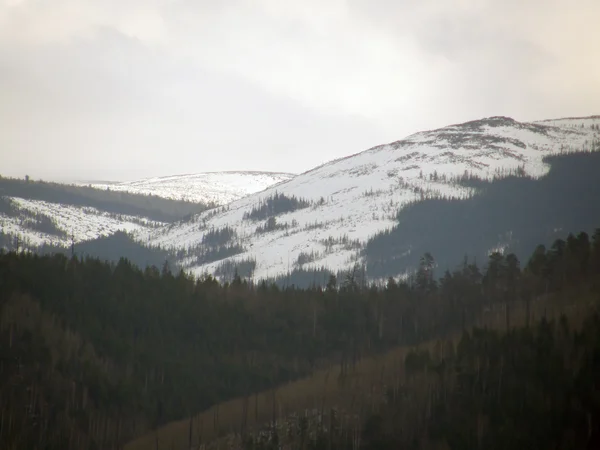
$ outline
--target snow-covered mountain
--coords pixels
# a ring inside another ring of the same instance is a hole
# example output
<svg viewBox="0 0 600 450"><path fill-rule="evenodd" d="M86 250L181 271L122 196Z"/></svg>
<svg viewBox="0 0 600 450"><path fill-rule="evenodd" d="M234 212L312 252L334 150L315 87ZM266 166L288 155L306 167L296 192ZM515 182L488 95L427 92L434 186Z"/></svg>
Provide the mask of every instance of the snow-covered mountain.
<svg viewBox="0 0 600 450"><path fill-rule="evenodd" d="M223 205L239 199L247 195L258 192L278 183L290 180L295 175L286 173L247 171L234 171L230 172L210 172L150 178L134 181L109 183L105 182L79 183L102 189L109 189L115 191L123 191L138 194L149 194L171 199L218 205Z"/></svg>
<svg viewBox="0 0 600 450"><path fill-rule="evenodd" d="M260 192L235 201L222 208L201 213L189 220L149 232L147 242L178 250L181 264L193 273L220 273L244 262L251 265L255 279L282 275L295 268L326 267L335 270L352 268L361 258L361 251L369 238L397 224L397 213L404 205L427 198L466 198L475 194L475 189L458 183L464 175L490 180L503 178L511 174L539 178L548 173L549 167L542 159L549 155L591 150L600 136L600 116L522 123L506 117L493 117L418 133L392 143L375 147L360 153L328 163Z"/></svg>

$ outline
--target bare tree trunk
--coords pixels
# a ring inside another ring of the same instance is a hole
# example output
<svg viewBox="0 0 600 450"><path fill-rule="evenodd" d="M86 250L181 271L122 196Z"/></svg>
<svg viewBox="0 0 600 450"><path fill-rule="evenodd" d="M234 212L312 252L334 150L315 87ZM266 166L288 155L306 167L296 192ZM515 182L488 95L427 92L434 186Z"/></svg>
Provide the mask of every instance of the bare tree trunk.
<svg viewBox="0 0 600 450"><path fill-rule="evenodd" d="M255 423L258 423L258 393L256 393L255 396Z"/></svg>
<svg viewBox="0 0 600 450"><path fill-rule="evenodd" d="M501 399L502 387L502 382L503 372L504 360L503 356L501 356L500 367L499 379L498 396L498 401L499 403Z"/></svg>
<svg viewBox="0 0 600 450"><path fill-rule="evenodd" d="M244 398L243 403L242 413L241 434L242 438L244 438L246 433L247 423L247 418L248 410L249 398L247 394Z"/></svg>
<svg viewBox="0 0 600 450"><path fill-rule="evenodd" d="M203 423L201 418L199 416L199 421L197 429L198 429L198 436L197 443L198 441L197 448L200 449L202 441L202 435Z"/></svg>
<svg viewBox="0 0 600 450"><path fill-rule="evenodd" d="M189 425L188 448L190 449L192 448L192 444L193 426L193 414L190 418Z"/></svg>

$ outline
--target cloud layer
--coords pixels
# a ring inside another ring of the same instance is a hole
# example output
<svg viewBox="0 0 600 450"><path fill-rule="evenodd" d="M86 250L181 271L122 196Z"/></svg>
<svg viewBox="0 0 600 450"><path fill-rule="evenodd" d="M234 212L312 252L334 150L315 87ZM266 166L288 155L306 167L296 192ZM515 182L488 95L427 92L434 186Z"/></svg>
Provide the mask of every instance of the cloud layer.
<svg viewBox="0 0 600 450"><path fill-rule="evenodd" d="M224 2L181 0L0 0L0 174L69 179L124 179L189 172L246 169L301 172L332 158L343 156L424 129L490 115L509 115L521 120L600 113L600 75L600 4L594 0L565 1L417 0L394 1L340 0L295 2L282 0L232 0Z"/></svg>

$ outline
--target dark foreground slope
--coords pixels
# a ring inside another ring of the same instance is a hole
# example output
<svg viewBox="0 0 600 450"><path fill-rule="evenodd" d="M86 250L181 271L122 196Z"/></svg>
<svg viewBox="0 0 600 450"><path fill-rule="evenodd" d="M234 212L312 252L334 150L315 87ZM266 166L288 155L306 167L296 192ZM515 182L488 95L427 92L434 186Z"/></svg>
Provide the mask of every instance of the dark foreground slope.
<svg viewBox="0 0 600 450"><path fill-rule="evenodd" d="M362 392L355 393L360 382L349 379L355 385L346 389L346 395L356 398L355 407L340 408L341 404L302 411L298 414L267 421L261 431L245 437L233 434L206 445L207 449L225 448L231 442L234 448L261 450L277 448L339 450L353 449L374 450L412 449L416 450L535 449L598 449L600 442L599 392L600 370L600 314L592 308L574 313L575 304L569 304L562 315L550 320L544 317L528 326L503 330L478 329L463 333L462 338L441 340L416 350L390 356L403 356L401 360L389 358L379 366L380 371L370 376L371 384L362 382ZM133 445L132 449L152 448Z"/></svg>
<svg viewBox="0 0 600 450"><path fill-rule="evenodd" d="M181 274L172 275L167 268L139 270L125 260L113 266L97 260L9 253L0 255L0 424L0 448L90 449L119 447L125 442L170 421L184 417L230 398L245 396L308 375L317 369L339 363L341 380L361 359L403 344L414 344L470 325L484 308L525 302L555 292L583 285L585 291L575 290L571 301L587 301L590 292L597 296L600 271L600 231L591 240L585 233L555 243L550 251L538 247L530 265L522 271L515 256L493 255L484 274L475 264L466 263L437 281L430 265L423 264L413 281L399 285L391 281L385 289L365 288L350 282L339 288L332 282L326 290L283 290L265 285L254 287L238 279L223 287L210 278L195 281ZM169 448L170 442L161 442L161 448ZM256 417L263 417L265 412L256 410Z"/></svg>

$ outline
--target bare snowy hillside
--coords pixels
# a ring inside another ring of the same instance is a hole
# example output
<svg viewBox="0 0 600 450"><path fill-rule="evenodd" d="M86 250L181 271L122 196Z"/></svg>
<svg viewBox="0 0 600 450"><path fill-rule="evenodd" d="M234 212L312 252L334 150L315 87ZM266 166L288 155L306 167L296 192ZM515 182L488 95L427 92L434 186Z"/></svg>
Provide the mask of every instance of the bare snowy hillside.
<svg viewBox="0 0 600 450"><path fill-rule="evenodd" d="M42 245L69 247L73 240L79 242L94 239L121 231L134 234L139 230L157 227L206 210L208 205L174 200L153 196L99 190L88 187L32 180L0 177L0 248L12 249L16 246L33 250Z"/></svg>
<svg viewBox="0 0 600 450"><path fill-rule="evenodd" d="M221 274L232 271L236 266L249 268L257 279L282 275L295 268L326 267L335 270L351 268L357 262L361 262L361 252L369 238L396 225L398 211L409 203L429 198L469 198L476 190L458 182L466 175L491 180L516 175L538 178L548 173L549 167L543 160L545 156L591 149L600 136L600 116L585 118L565 119L523 124L507 117L494 117L450 126L436 130L417 133L399 141L375 147L358 154L331 162L260 192L230 203L227 207L202 213L189 220L150 232L146 242L176 249L183 266L197 274L207 272Z"/></svg>
<svg viewBox="0 0 600 450"><path fill-rule="evenodd" d="M220 205L264 189L269 186L291 178L291 174L260 172L223 172L163 177L123 183L103 184L80 183L76 185L38 182L4 178L0 178L0 199L4 206L0 211L0 229L4 242L0 242L0 246L13 247L15 241L32 249L43 244L69 246L73 238L77 242L94 239L120 231L124 231L134 235L141 230L148 230L203 210L212 205Z"/></svg>
<svg viewBox="0 0 600 450"><path fill-rule="evenodd" d="M0 199L5 207L0 212L0 228L3 234L10 236L19 241L19 246L29 248L46 244L65 247L70 245L72 241L76 243L112 234L118 231L124 231L135 235L142 230L148 230L164 225L164 223L146 218L129 215L111 213L91 207L82 207L14 197L5 197Z"/></svg>
<svg viewBox="0 0 600 450"><path fill-rule="evenodd" d="M80 183L101 189L109 189L115 191L122 191L139 194L149 194L171 199L182 200L209 204L222 205L260 191L278 183L290 180L294 175L289 173L255 172L251 171L243 172L211 172L151 178L135 181L112 183Z"/></svg>

